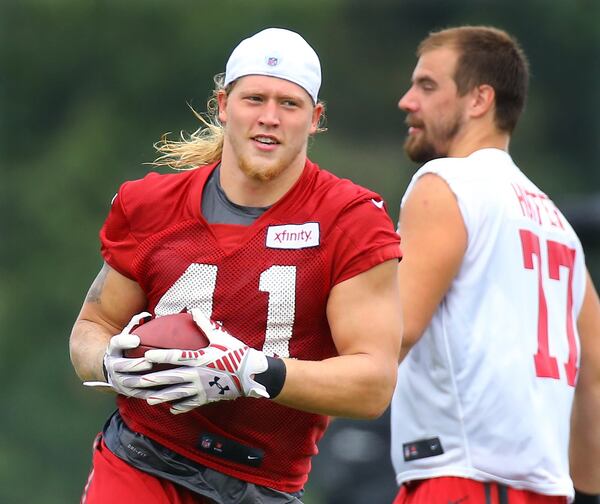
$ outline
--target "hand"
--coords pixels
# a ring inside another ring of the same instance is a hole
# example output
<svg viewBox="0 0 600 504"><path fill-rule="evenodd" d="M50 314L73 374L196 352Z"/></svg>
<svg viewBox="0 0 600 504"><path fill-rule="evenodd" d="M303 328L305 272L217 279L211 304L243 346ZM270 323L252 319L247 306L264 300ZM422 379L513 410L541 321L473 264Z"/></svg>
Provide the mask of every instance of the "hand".
<svg viewBox="0 0 600 504"><path fill-rule="evenodd" d="M195 350L180 349L150 350L146 352L145 359L150 363L174 364L179 367L146 375L137 382L128 380L129 385L139 387L148 387L167 386L162 389L153 391L147 398L147 402L152 405L167 402L172 402L170 410L173 414L183 413L208 403L223 400L230 400L242 396L261 398L269 398L266 388L261 384L254 381L254 375L267 371L268 363L266 356L261 352L251 348L225 331L220 324L213 322L197 308L191 311L194 320L207 336L210 342L206 348Z"/></svg>
<svg viewBox="0 0 600 504"><path fill-rule="evenodd" d="M84 385L92 387L101 387L110 388L120 394L131 397L142 398L146 398L151 392L147 389L128 386L128 381L132 376L136 378L135 383L145 375L132 374L152 369L152 364L143 358L129 358L123 357L123 351L129 349L136 348L140 342L139 337L130 333L142 320L152 316L145 311L134 316L122 331L122 332L112 337L110 340L103 359L103 365L105 374L106 382L96 381L85 381Z"/></svg>

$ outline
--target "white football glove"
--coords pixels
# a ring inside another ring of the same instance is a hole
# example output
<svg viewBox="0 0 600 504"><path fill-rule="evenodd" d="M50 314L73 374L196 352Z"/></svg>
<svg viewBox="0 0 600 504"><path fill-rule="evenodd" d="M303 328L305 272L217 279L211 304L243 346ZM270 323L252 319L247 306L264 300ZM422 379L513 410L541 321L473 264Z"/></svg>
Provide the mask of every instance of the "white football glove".
<svg viewBox="0 0 600 504"><path fill-rule="evenodd" d="M123 351L129 349L136 348L140 343L139 337L129 333L144 319L151 316L148 312L143 312L138 314L134 315L122 332L112 337L110 340L103 359L103 363L106 377L106 382L96 381L85 381L84 385L92 387L100 387L109 388L122 395L144 399L152 392L146 389L128 386L127 382L132 376L136 378L135 384L145 375L133 374L130 373L138 373L152 369L152 364L142 357L138 358L127 358L123 356Z"/></svg>
<svg viewBox="0 0 600 504"><path fill-rule="evenodd" d="M235 399L241 396L259 398L269 398L266 388L254 380L254 375L267 371L268 361L263 352L251 348L225 331L220 324L213 322L198 309L191 309L193 319L209 339L210 344L205 348L195 350L183 349L159 349L146 351L145 356L148 363L174 364L180 367L169 370L161 371L139 377L137 381L133 378L126 381L129 387L166 387L152 392L145 398L150 405L166 402L172 402L170 410L173 414L183 413L211 402Z"/></svg>

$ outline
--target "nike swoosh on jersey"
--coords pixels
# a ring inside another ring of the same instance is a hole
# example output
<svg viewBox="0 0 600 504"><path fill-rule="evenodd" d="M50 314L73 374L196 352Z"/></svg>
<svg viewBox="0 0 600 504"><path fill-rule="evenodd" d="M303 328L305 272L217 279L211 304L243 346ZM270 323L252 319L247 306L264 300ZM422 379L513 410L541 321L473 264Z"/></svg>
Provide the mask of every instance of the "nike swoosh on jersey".
<svg viewBox="0 0 600 504"><path fill-rule="evenodd" d="M384 202L383 200L378 201L372 198L371 201L375 206L383 210Z"/></svg>

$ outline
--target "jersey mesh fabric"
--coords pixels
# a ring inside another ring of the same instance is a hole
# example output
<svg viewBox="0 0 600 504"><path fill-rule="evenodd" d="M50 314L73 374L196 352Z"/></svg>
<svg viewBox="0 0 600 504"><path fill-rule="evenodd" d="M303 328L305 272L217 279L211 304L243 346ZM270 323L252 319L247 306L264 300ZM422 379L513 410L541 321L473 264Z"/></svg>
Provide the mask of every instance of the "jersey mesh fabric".
<svg viewBox="0 0 600 504"><path fill-rule="evenodd" d="M220 264L213 300L212 318L223 322L226 329L235 335L243 335L245 343L256 348L264 348L264 328L267 322L265 308L269 295L259 289L258 280L260 274L274 266L302 264L298 271L297 301L299 313L315 314L312 319L297 320L294 336L289 342L289 354L300 359L320 360L335 355L335 350L329 335L323 308L326 293L320 277L325 269L321 255L311 250L277 252L277 260L264 250L263 236L255 236L231 255L225 257L214 242L214 238L203 225L195 222L185 222L147 239L140 245L136 271L138 277L146 280L143 286L151 299L161 299L163 310L169 312L180 311L182 297L207 281L201 276L192 276L176 291L164 296L164 289L176 283L181 273L190 264ZM324 418L253 399L241 399L234 402L211 405L182 416L171 415L164 406L160 421L154 423L154 430L146 432L173 449L184 446L188 456L193 456L200 436L206 432L227 437L247 445L264 449L270 456L259 469L247 468L257 475L265 470L283 479L286 474L298 473L300 459L305 463L315 452L314 442L320 437L327 422ZM151 415L158 410L142 401L125 400L123 415L126 423ZM294 313L294 299L284 299L289 308L279 306L275 309L282 313ZM327 334L327 338L320 339L312 338L313 332ZM248 316L239 317L240 310L247 312ZM171 296L168 306L163 302ZM147 429L139 424L133 428ZM222 461L233 468L237 465ZM291 291L283 286L284 293ZM248 261L249 257L253 258L252 265ZM285 456L286 452L295 456Z"/></svg>
<svg viewBox="0 0 600 504"><path fill-rule="evenodd" d="M123 186L114 203L101 235L105 260L124 274L137 280L147 295L149 310L161 315L198 307L247 344L268 354L307 360L320 360L336 355L326 316L326 305L330 290L334 285L379 263L399 256L398 237L386 212L369 200L376 195L308 165L303 177L283 200L248 227L231 226L239 246L222 248L211 228L198 213L200 201L188 196L202 194L197 186L206 178L206 170L180 174L175 185L171 176L163 183L155 176ZM122 417L129 427L202 464L241 479L287 492L295 492L303 487L310 469L310 459L317 451L316 445L327 425L327 418L278 405L270 401L245 398L211 404L177 416L170 414L167 406L150 406L144 401L119 396L118 403ZM264 450L264 460L258 468L206 454L199 449L199 439L206 433L227 438L244 445ZM268 232L290 225L298 226L318 222L318 244L294 249L269 246ZM196 185L188 184L191 178L196 178Z"/></svg>

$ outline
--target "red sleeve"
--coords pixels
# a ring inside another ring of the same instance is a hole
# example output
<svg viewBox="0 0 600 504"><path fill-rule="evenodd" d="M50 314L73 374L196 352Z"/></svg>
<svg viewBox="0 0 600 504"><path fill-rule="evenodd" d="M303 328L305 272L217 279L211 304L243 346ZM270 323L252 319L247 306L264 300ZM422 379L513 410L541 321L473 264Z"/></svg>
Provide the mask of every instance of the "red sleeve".
<svg viewBox="0 0 600 504"><path fill-rule="evenodd" d="M100 232L101 252L107 263L122 274L133 280L139 280L133 266L134 259L137 255L139 245L149 237L175 223L185 220L199 218L201 192L206 179L216 164L193 170L164 174L149 172L143 178L125 182L120 188L111 205L110 211Z"/></svg>
<svg viewBox="0 0 600 504"><path fill-rule="evenodd" d="M381 199L368 196L355 202L340 215L336 223L338 237L338 244L334 252L333 283L336 284L360 274L381 263L391 259L400 259L402 255L400 247L400 237L394 228Z"/></svg>
<svg viewBox="0 0 600 504"><path fill-rule="evenodd" d="M128 183L124 183L121 187L112 202L110 211L99 233L101 244L101 253L106 262L113 268L130 279L135 279L132 268L132 264L138 244L138 242L133 235L130 226L125 207L123 194Z"/></svg>

